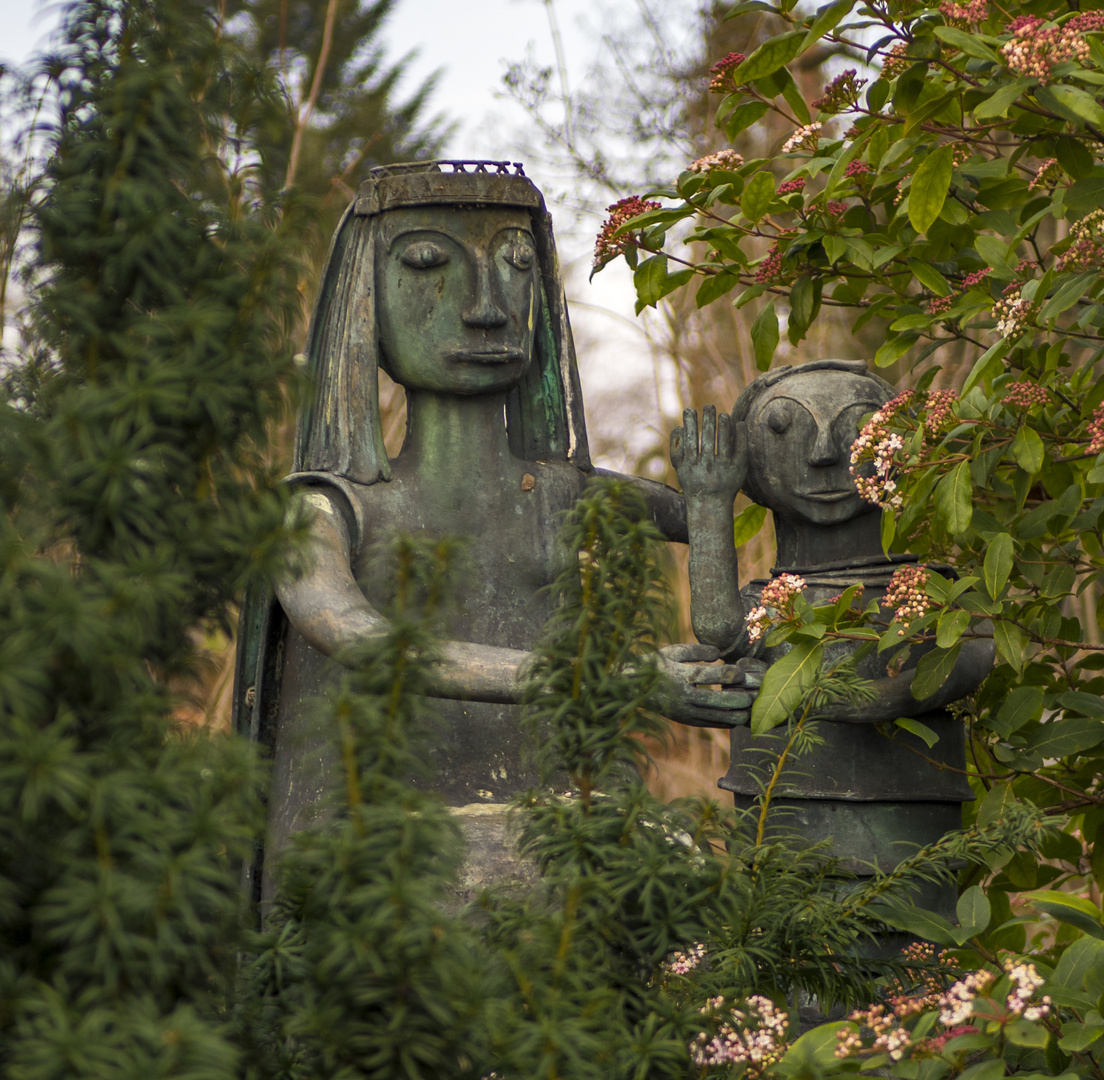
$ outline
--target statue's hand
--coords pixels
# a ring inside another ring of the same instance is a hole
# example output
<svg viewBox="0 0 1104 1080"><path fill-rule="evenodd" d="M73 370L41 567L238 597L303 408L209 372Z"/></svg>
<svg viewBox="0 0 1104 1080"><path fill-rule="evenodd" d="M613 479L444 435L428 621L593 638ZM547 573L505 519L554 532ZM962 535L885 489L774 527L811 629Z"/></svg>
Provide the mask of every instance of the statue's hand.
<svg viewBox="0 0 1104 1080"><path fill-rule="evenodd" d="M656 662L659 670L664 677L661 698L655 704L656 709L672 720L692 726L730 728L747 724L750 716L750 708L762 679L742 660L730 666L711 663L719 658L718 650L709 645L687 644L666 646L660 649ZM719 684L722 689L712 689Z"/></svg>
<svg viewBox="0 0 1104 1080"><path fill-rule="evenodd" d="M731 504L745 481L748 465L746 426L742 423L734 423L728 414L723 413L718 417L715 406L709 405L703 409L700 442L697 413L692 409L683 410L683 426L672 430L670 440L670 457L684 494L688 497L700 495L726 497Z"/></svg>

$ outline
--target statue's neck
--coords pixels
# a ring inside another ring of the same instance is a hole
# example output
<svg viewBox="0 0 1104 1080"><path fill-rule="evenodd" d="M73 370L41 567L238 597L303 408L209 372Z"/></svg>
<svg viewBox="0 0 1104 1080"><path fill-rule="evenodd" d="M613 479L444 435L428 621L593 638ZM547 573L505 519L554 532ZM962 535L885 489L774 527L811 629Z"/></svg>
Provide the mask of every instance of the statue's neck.
<svg viewBox="0 0 1104 1080"><path fill-rule="evenodd" d="M805 522L793 522L774 515L777 544L776 567L781 570L819 565L844 563L850 559L865 559L881 556L880 514L866 512L843 523L823 526Z"/></svg>
<svg viewBox="0 0 1104 1080"><path fill-rule="evenodd" d="M425 480L450 486L460 484L469 486L484 476L499 476L510 454L504 416L506 393L466 396L420 390L407 390L408 423L400 458L414 467Z"/></svg>

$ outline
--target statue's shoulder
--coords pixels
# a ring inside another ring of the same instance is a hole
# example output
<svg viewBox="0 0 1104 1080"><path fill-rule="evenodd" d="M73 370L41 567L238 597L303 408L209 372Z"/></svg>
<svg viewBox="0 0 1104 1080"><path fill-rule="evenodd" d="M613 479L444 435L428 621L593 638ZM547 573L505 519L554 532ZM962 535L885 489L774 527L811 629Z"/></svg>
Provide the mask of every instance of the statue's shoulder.
<svg viewBox="0 0 1104 1080"><path fill-rule="evenodd" d="M354 482L343 476L323 471L303 471L290 474L283 481L294 489L308 495L323 495L342 517L353 548L360 548L364 536L367 517L366 512L373 490L381 486L379 483L370 485Z"/></svg>

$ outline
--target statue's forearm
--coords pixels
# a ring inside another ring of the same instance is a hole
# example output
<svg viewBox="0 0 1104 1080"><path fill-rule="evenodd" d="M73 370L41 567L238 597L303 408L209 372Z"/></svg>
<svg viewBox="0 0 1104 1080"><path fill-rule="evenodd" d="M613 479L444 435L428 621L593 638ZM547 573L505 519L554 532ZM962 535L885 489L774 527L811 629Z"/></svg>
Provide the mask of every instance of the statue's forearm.
<svg viewBox="0 0 1104 1080"><path fill-rule="evenodd" d="M715 646L723 652L728 652L739 641L745 630L745 614L738 581L738 559L733 540L733 520L731 500L713 495L690 495L686 499L690 543L689 558L689 573L692 627L699 641Z"/></svg>
<svg viewBox="0 0 1104 1080"><path fill-rule="evenodd" d="M344 655L355 655L362 646L382 637L388 630L388 621L371 605L355 581L350 566L350 546L342 524L336 515L320 512L312 525L311 569L298 578L285 580L277 585L277 595L292 625L314 649L339 660ZM441 697L507 703L520 702L519 672L529 653L467 642L443 642L431 679L431 694Z"/></svg>

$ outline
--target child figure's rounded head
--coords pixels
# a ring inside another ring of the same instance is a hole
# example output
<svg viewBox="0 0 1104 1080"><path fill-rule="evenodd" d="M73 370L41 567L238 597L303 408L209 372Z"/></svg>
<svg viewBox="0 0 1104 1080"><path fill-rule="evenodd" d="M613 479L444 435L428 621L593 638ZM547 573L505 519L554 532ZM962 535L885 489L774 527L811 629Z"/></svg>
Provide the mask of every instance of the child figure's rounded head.
<svg viewBox="0 0 1104 1080"><path fill-rule="evenodd" d="M746 423L750 467L744 489L752 499L786 520L821 525L838 525L874 508L860 497L849 472L850 451L863 416L876 410L896 393L892 385L869 371L863 361L821 360L798 366L784 366L757 377L738 397L732 413L733 421Z"/></svg>

